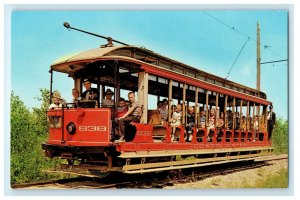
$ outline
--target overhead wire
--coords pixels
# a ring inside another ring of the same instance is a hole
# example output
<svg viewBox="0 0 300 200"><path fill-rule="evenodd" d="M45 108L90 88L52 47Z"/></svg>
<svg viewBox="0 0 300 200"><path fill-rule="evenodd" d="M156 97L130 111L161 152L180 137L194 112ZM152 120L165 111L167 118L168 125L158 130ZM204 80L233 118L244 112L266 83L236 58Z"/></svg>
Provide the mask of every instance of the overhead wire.
<svg viewBox="0 0 300 200"><path fill-rule="evenodd" d="M249 35L238 30L233 26L231 26L227 24L215 16L211 14L206 11L203 11L203 13L210 17L214 19L231 30L237 33L246 37L250 40L254 42L256 42L256 40L249 36ZM277 56L281 58L285 58L284 57L274 51L273 51L269 48L267 48L271 46L263 44L260 42L259 41L259 45L265 49L269 51Z"/></svg>
<svg viewBox="0 0 300 200"><path fill-rule="evenodd" d="M246 42L244 44L240 50L233 63L231 66L230 70L228 72L226 77L225 78L226 81L229 76L233 68L233 67L241 53L246 45L249 41L249 37Z"/></svg>

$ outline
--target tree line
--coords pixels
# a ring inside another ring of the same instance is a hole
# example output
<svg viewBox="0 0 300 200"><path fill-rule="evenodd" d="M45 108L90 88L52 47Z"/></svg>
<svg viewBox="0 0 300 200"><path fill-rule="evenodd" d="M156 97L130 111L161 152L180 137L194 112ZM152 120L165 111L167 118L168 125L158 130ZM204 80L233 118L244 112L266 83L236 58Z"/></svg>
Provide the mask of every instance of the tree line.
<svg viewBox="0 0 300 200"><path fill-rule="evenodd" d="M41 101L41 106L29 109L20 98L20 97L11 92L10 103L11 112L10 125L11 129L10 142L10 170L11 184L47 180L57 178L57 175L48 174L43 172L41 170L52 168L61 162L60 160L56 159L51 160L44 157L44 153L40 145L47 140L47 135L48 127L46 114L49 106L49 90L45 89L40 89L40 97L37 97L37 100Z"/></svg>

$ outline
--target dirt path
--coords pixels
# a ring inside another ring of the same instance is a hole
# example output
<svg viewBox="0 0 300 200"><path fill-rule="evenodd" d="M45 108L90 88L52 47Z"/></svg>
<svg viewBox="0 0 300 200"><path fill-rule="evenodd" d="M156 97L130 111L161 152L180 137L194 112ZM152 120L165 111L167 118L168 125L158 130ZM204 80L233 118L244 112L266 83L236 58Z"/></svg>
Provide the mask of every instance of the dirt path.
<svg viewBox="0 0 300 200"><path fill-rule="evenodd" d="M250 187L254 187L257 182L261 181L266 180L267 177L272 174L278 174L279 171L283 169L287 169L288 167L288 161L286 158L285 160L281 160L269 162L271 165L255 169L251 169L240 172L236 172L231 174L221 176L217 176L209 178L199 181L191 183L179 184L172 186L165 187L164 189L185 189L208 188L214 188L218 189L223 188L241 188L241 186L246 184L246 185Z"/></svg>

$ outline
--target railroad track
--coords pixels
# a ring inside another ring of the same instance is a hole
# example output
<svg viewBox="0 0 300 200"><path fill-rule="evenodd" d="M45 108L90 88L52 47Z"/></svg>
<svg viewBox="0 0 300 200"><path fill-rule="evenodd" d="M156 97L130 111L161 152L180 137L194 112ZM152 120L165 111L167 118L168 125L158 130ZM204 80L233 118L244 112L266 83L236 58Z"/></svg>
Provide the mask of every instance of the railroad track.
<svg viewBox="0 0 300 200"><path fill-rule="evenodd" d="M272 165L272 163L281 161L284 162L289 157L286 155L274 155L256 159L255 162L251 161L244 162L230 163L219 165L197 168L180 170L176 170L167 172L163 172L142 174L134 174L134 175L115 173L117 174L112 174L107 177L100 179L87 177L83 177L64 179L42 182L31 183L12 185L11 187L15 189L33 189L31 188L38 189L60 189L58 188L65 189L71 188L73 189L77 188L86 189L100 189L123 188L139 188L143 189L152 188L163 188L167 186L172 186L176 184L180 184L193 182L216 176L224 175L237 172L258 168L265 166Z"/></svg>

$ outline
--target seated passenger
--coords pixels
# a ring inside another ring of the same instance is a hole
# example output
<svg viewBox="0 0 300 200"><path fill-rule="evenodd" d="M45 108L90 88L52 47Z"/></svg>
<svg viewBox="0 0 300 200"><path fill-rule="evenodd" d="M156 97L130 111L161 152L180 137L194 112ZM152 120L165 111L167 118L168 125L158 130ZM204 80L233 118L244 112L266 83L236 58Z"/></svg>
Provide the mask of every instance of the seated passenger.
<svg viewBox="0 0 300 200"><path fill-rule="evenodd" d="M176 105L171 105L171 116L172 116L176 109Z"/></svg>
<svg viewBox="0 0 300 200"><path fill-rule="evenodd" d="M124 98L120 98L118 102L118 106L116 110L116 117L119 118L123 116L127 113L128 109L128 108L125 103L125 99Z"/></svg>
<svg viewBox="0 0 300 200"><path fill-rule="evenodd" d="M72 90L73 100L74 105L75 103L74 107L78 107L78 104L81 99L81 97L79 95L79 90L77 88L73 88Z"/></svg>
<svg viewBox="0 0 300 200"><path fill-rule="evenodd" d="M194 106L190 106L188 109L187 117L186 128L187 137L187 141L191 141L192 128L195 126L195 108Z"/></svg>
<svg viewBox="0 0 300 200"><path fill-rule="evenodd" d="M259 115L259 130L263 132L265 131L265 126L264 121L263 117L264 119L263 115Z"/></svg>
<svg viewBox="0 0 300 200"><path fill-rule="evenodd" d="M125 104L127 108L128 107L130 106L130 101L129 100L125 100Z"/></svg>
<svg viewBox="0 0 300 200"><path fill-rule="evenodd" d="M135 99L135 95L134 92L130 92L128 93L128 97L130 104L128 111L122 116L123 117L118 118L118 123L120 132L119 133L120 139L116 142L120 142L125 141L125 137L124 139L125 133L125 123L138 122L140 121L141 107Z"/></svg>
<svg viewBox="0 0 300 200"><path fill-rule="evenodd" d="M172 132L172 136L171 140L173 141L175 137L175 134L176 128L180 126L181 124L182 112L182 108L181 104L178 104L176 107L175 111L172 116L171 121Z"/></svg>
<svg viewBox="0 0 300 200"><path fill-rule="evenodd" d="M86 90L87 91L85 91L81 94L81 98L85 100L94 100L98 101L98 90L94 88L91 87L91 84L89 80L88 79L84 79L84 82L83 83Z"/></svg>
<svg viewBox="0 0 300 200"><path fill-rule="evenodd" d="M118 106L115 113L115 118L116 116L115 121L116 129L115 134L119 135L120 132L118 123L118 119L122 117L127 113L128 109L128 108L125 103L125 99L124 98L120 98L118 102Z"/></svg>
<svg viewBox="0 0 300 200"><path fill-rule="evenodd" d="M220 116L221 117L217 118L217 129L218 127L220 131L221 130L224 128L224 113L222 112L220 112Z"/></svg>
<svg viewBox="0 0 300 200"><path fill-rule="evenodd" d="M232 111L230 110L229 109L227 114L228 118L228 129L232 129L233 127L233 115L234 115Z"/></svg>
<svg viewBox="0 0 300 200"><path fill-rule="evenodd" d="M254 116L253 125L253 131L257 132L258 130L258 117L256 116Z"/></svg>
<svg viewBox="0 0 300 200"><path fill-rule="evenodd" d="M62 105L60 101L61 101L61 96L59 92L57 91L56 90L53 94L52 99L53 99L52 103L49 107L49 109L58 109L62 108Z"/></svg>
<svg viewBox="0 0 300 200"><path fill-rule="evenodd" d="M204 107L200 108L200 116L199 121L200 119L200 125L199 123L200 128L205 128L205 124L206 118L204 108L202 108Z"/></svg>
<svg viewBox="0 0 300 200"><path fill-rule="evenodd" d="M53 94L53 98L52 96L53 101L51 105L49 106L49 110L54 109L61 109L62 107L62 105L60 101L61 99L60 93L57 91L56 90ZM53 116L49 116L48 119L49 125L50 123L50 128L61 128L62 117L61 119L61 117Z"/></svg>
<svg viewBox="0 0 300 200"><path fill-rule="evenodd" d="M254 138L254 142L256 139L256 135L258 134L256 134L258 131L258 124L259 126L258 121L258 116L255 116L253 120L253 124Z"/></svg>
<svg viewBox="0 0 300 200"><path fill-rule="evenodd" d="M102 106L107 107L112 107L114 105L114 101L112 100L112 96L115 94L109 89L107 89L105 93L105 99L103 99L102 104ZM124 102L125 104L125 101Z"/></svg>
<svg viewBox="0 0 300 200"><path fill-rule="evenodd" d="M239 114L239 112L236 112L235 115L235 130L239 129L240 127Z"/></svg>
<svg viewBox="0 0 300 200"><path fill-rule="evenodd" d="M249 120L248 124L249 122L249 128L252 132L253 130L253 121L252 117L249 117L248 122Z"/></svg>
<svg viewBox="0 0 300 200"><path fill-rule="evenodd" d="M168 103L167 99L164 99L162 102L162 106L159 110L160 115L161 119L161 123L164 124L168 119Z"/></svg>
<svg viewBox="0 0 300 200"><path fill-rule="evenodd" d="M215 109L211 109L210 111L209 120L207 128L207 132L208 134L211 132L209 131L215 128Z"/></svg>
<svg viewBox="0 0 300 200"><path fill-rule="evenodd" d="M246 131L246 118L244 115L242 118L241 125L240 129L241 127L241 131Z"/></svg>
<svg viewBox="0 0 300 200"><path fill-rule="evenodd" d="M157 104L157 110L161 109L162 107L163 102L162 101L158 101Z"/></svg>

